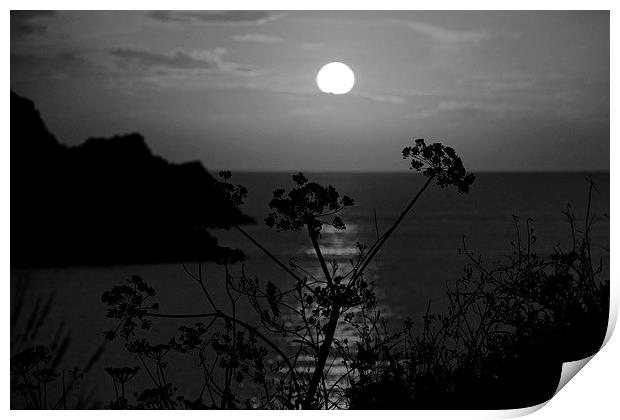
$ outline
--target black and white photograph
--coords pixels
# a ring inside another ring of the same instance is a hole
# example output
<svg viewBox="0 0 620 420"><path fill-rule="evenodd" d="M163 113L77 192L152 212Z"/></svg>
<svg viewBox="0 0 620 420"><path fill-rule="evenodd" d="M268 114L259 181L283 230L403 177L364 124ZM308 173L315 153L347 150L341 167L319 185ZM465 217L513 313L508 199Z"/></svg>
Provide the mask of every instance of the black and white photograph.
<svg viewBox="0 0 620 420"><path fill-rule="evenodd" d="M304 10L212 9L198 10L10 10L10 142L10 256L5 293L10 296L10 410L233 410L519 410L548 402L558 390L564 363L593 357L604 344L610 317L610 10Z"/></svg>

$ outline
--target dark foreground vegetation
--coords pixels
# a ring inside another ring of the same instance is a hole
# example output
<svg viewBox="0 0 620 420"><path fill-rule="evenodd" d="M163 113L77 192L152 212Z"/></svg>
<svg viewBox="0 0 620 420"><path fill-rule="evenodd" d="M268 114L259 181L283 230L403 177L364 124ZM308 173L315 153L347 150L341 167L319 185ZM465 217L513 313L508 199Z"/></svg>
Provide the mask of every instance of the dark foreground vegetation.
<svg viewBox="0 0 620 420"><path fill-rule="evenodd" d="M246 272L240 252L204 257L222 267L223 278L206 280L202 264L186 268L206 304L202 313L168 313L157 304L157 291L138 275L102 294L112 324L105 337L123 346L135 359L134 365L106 367L114 392L104 407L115 409L187 409L218 408L315 409L516 408L538 404L550 398L555 391L563 362L590 356L600 348L608 325L609 285L598 278L602 268L592 260L590 230L593 218L588 204L584 224L579 227L571 210L565 212L573 240L569 249L556 248L548 259L538 256L530 223L515 219L514 255L502 266L490 267L464 244L461 251L468 261L463 278L448 283L449 309L435 314L430 303L423 319L408 321L402 327L388 326L377 307L373 282L365 277L365 270L432 183L467 194L474 181L452 148L419 140L403 150L403 156L426 180L388 230L376 234L376 241L370 246L358 243L358 256L345 267L324 257L320 245L322 228L347 229L339 213L355 201L330 187L311 182L301 173L294 176L291 190L275 189L266 224L277 231L291 231L306 235L315 252L318 271L300 266L295 260L281 261L234 221L228 223L264 252L264 256L280 267L286 282L262 281ZM20 338L11 358L12 388L22 399L11 404L29 408L64 408L76 377L88 373L99 353L69 380L59 366L63 344L31 346L34 337ZM203 379L199 392L191 395L179 384L171 383L168 373L174 368L173 355L192 358ZM233 208L240 206L248 193L243 186L231 184L231 173L222 172L215 186ZM151 342L149 328L165 319L179 322L177 333L166 341ZM240 306L250 304L257 315L249 320L238 317ZM212 288L217 280L225 285L224 299L216 299ZM335 332L343 325L356 332L352 337L339 337ZM133 387L138 374L148 378L149 387ZM43 321L44 308L30 317L35 326Z"/></svg>
<svg viewBox="0 0 620 420"><path fill-rule="evenodd" d="M433 314L429 302L421 333L416 333L411 322L407 322L389 350L371 346L360 364L360 351L357 355L359 375L346 392L349 408L492 409L519 408L539 404L551 398L557 387L563 362L582 359L596 353L602 345L607 329L609 305L609 282L601 282L602 261L594 267L592 259L590 231L592 220L589 204L584 226L576 227L574 214L569 209L565 212L572 234L572 246L568 249L555 248L549 259L539 257L535 247L536 237L528 219L524 224L515 218L515 239L511 244L515 251L505 266L487 266L481 257L471 253L464 244L460 252L470 260L463 277L448 287L449 308L445 313Z"/></svg>

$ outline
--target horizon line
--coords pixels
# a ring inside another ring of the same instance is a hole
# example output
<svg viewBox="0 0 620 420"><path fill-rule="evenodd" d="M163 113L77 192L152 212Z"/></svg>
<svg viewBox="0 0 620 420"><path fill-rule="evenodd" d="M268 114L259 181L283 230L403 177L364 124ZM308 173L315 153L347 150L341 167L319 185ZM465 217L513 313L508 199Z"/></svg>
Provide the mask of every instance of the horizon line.
<svg viewBox="0 0 620 420"><path fill-rule="evenodd" d="M296 173L300 172L307 173L323 173L327 174L331 173L362 174L403 174L412 173L411 170L351 170L329 169L247 169L224 169L218 168L216 169L208 169L209 172L217 173L221 171L230 171L233 173ZM566 169L559 170L551 169L515 170L503 170L486 169L482 170L473 170L467 171L472 173L503 174L610 174L610 169L578 169L574 170ZM420 172L413 172L415 174L423 174Z"/></svg>

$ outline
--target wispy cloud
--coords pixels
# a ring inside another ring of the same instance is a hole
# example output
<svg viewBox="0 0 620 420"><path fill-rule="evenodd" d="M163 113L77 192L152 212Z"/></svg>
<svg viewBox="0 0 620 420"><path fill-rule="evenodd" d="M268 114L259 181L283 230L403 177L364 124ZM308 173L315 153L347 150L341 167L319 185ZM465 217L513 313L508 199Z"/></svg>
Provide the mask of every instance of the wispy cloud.
<svg viewBox="0 0 620 420"><path fill-rule="evenodd" d="M87 52L79 51L67 50L56 53L35 54L29 53L11 53L10 62L12 78L23 81L30 80L53 79L68 79L69 77L90 76L98 76L107 70L104 63L95 63L91 62Z"/></svg>
<svg viewBox="0 0 620 420"><path fill-rule="evenodd" d="M10 16L11 35L23 35L42 34L46 32L46 27L41 20L47 17L53 16L57 12L44 10L40 11L34 10L23 10L19 11L11 11Z"/></svg>
<svg viewBox="0 0 620 420"><path fill-rule="evenodd" d="M268 11L256 10L215 11L165 11L161 10L149 12L148 16L153 19L164 22L193 23L214 23L237 24L241 25L248 24L263 24L278 17L283 13L277 13Z"/></svg>
<svg viewBox="0 0 620 420"><path fill-rule="evenodd" d="M495 118L500 118L517 117L522 116L523 108L514 105L505 103L492 103L468 101L463 101L451 100L449 101L439 101L435 107L419 111L410 116L411 118L417 120L435 117L447 114L464 118L477 118L485 116L492 116Z"/></svg>
<svg viewBox="0 0 620 420"><path fill-rule="evenodd" d="M584 77L570 77L563 73L557 72L540 72L534 73L514 72L485 76L474 76L461 79L458 83L464 86L471 86L480 89L495 91L517 91L522 90L529 91L535 94L550 90L562 92L576 88L587 90L592 88L592 84L596 84L597 80L582 78Z"/></svg>
<svg viewBox="0 0 620 420"><path fill-rule="evenodd" d="M288 86L266 85L253 84L252 86L245 85L246 88L251 88L265 90L273 92L298 96L306 96L304 97L323 95L316 87L294 87ZM354 90L346 95L349 96L359 98L363 100L386 104L402 104L406 102L406 99L400 96L375 92L359 91Z"/></svg>
<svg viewBox="0 0 620 420"><path fill-rule="evenodd" d="M488 37L488 33L484 31L478 31L472 30L470 31L454 30L431 24L422 22L410 21L401 21L403 25L412 29L413 30L431 38L439 43L452 45L457 44L478 42Z"/></svg>
<svg viewBox="0 0 620 420"><path fill-rule="evenodd" d="M405 98L395 95L389 95L381 94L366 92L352 92L351 95L381 103L399 104L403 104L405 102Z"/></svg>
<svg viewBox="0 0 620 420"><path fill-rule="evenodd" d="M274 44L283 42L283 39L281 38L265 34L257 33L249 33L247 34L234 36L233 39L237 41L243 42L247 42L267 44Z"/></svg>
<svg viewBox="0 0 620 420"><path fill-rule="evenodd" d="M156 52L150 50L131 48L118 48L108 51L111 55L120 59L119 63L121 67L147 70L154 69L189 70L217 71L221 72L245 74L250 74L255 70L250 67L227 61L223 57L226 53L226 49L222 48L217 48L213 50L202 50L194 51L176 50L168 53Z"/></svg>
<svg viewBox="0 0 620 420"><path fill-rule="evenodd" d="M324 94L319 91L317 87L308 85L306 86L296 86L273 83L262 82L256 79L246 79L233 82L218 83L217 87L221 89L246 89L263 91L280 94L295 96L301 98L306 98L319 96ZM386 104L401 104L406 102L406 98L395 95L372 92L366 92L352 91L347 96L359 98L363 100Z"/></svg>
<svg viewBox="0 0 620 420"><path fill-rule="evenodd" d="M534 78L530 78L528 79L522 79L504 80L500 79L490 80L482 80L478 82L478 85L483 88L492 90L493 91L510 91L530 89L535 87L538 81ZM471 84L475 84L475 82Z"/></svg>
<svg viewBox="0 0 620 420"><path fill-rule="evenodd" d="M130 48L117 48L110 51L112 55L123 59L123 64L136 64L143 67L193 68L217 69L220 64L223 52L217 50L211 51L202 51L201 55L197 57L196 53L188 52L181 50L166 54L147 50Z"/></svg>
<svg viewBox="0 0 620 420"><path fill-rule="evenodd" d="M291 115L304 116L325 114L332 113L338 113L344 110L335 103L327 103L323 102L315 103L307 102L304 104L290 109L289 112ZM346 95L356 99L357 97L360 102L373 102L381 104L399 105L405 103L405 98L393 95L385 95L368 92L352 92ZM309 96L317 96L324 95L313 89L307 91L285 92L281 90L278 92Z"/></svg>

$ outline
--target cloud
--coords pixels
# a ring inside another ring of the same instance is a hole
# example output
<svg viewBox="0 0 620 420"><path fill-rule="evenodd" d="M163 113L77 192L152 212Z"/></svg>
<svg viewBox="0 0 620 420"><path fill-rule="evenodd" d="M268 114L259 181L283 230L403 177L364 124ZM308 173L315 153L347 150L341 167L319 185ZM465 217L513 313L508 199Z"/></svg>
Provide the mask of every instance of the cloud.
<svg viewBox="0 0 620 420"><path fill-rule="evenodd" d="M324 95L315 87L307 86L303 87L297 86L287 86L259 83L253 81L249 83L235 83L219 86L223 88L236 89L246 89L259 90L288 95L303 97L311 97L320 95ZM389 94L385 94L373 92L353 91L346 95L374 102L388 104L402 104L406 102L406 99L400 96Z"/></svg>
<svg viewBox="0 0 620 420"><path fill-rule="evenodd" d="M247 66L225 60L226 48L217 48L213 50L204 50L190 51L179 49L167 52L159 52L148 49L131 48L118 48L107 51L108 61L107 65L111 66L108 83L128 91L162 89L193 90L215 87L230 78L219 77L219 75L241 76L247 80L251 77L262 74L260 70ZM110 62L109 56L115 58Z"/></svg>
<svg viewBox="0 0 620 420"><path fill-rule="evenodd" d="M142 67L157 67L180 68L218 68L222 53L216 50L203 52L202 56L199 57L191 53L180 50L169 54L154 52L147 50L128 48L117 48L110 51L112 55L137 64Z"/></svg>
<svg viewBox="0 0 620 420"><path fill-rule="evenodd" d="M467 118L476 118L491 115L495 118L523 117L523 108L504 103L493 103L466 101L459 101L451 100L449 101L441 101L433 108L420 111L412 115L412 119L418 120L422 119L435 117L441 115L447 114L458 117Z"/></svg>
<svg viewBox="0 0 620 420"><path fill-rule="evenodd" d="M405 99L402 97L394 95L388 95L371 93L363 92L352 92L351 94L358 97L368 99L377 102L381 103L400 104L404 103Z"/></svg>
<svg viewBox="0 0 620 420"><path fill-rule="evenodd" d="M67 79L70 75L87 74L92 75L101 70L101 67L92 67L90 62L81 52L75 51L62 51L64 52L42 54L18 53L11 53L10 58L11 76L12 80L40 80L41 78L54 79Z"/></svg>
<svg viewBox="0 0 620 420"><path fill-rule="evenodd" d="M214 71L243 74L252 74L254 70L252 68L235 63L226 61L222 58L227 50L223 48L217 48L213 50L204 50L194 51L176 50L169 53L154 52L150 50L131 48L117 48L109 51L110 54L122 60L121 66L127 68L135 68L145 70L159 69L178 70L195 70Z"/></svg>
<svg viewBox="0 0 620 420"><path fill-rule="evenodd" d="M327 95L321 92L315 84L308 84L298 85L289 83L279 82L271 83L252 79L251 81L240 83L230 83L226 85L221 85L220 88L237 89L248 89L264 91L280 94L289 95L303 98ZM402 104L406 102L406 98L389 92L371 91L354 89L344 96L359 98L362 100L386 104Z"/></svg>
<svg viewBox="0 0 620 420"><path fill-rule="evenodd" d="M402 21L402 24L420 33L429 37L435 41L447 45L452 45L466 43L475 43L487 38L488 33L484 31L467 31L451 30L435 25L422 22L408 21Z"/></svg>
<svg viewBox="0 0 620 420"><path fill-rule="evenodd" d="M47 28L44 24L40 22L41 19L55 15L56 12L52 11L23 10L21 11L11 11L10 15L11 27L11 35L30 35L37 34L39 35L45 33Z"/></svg>
<svg viewBox="0 0 620 420"><path fill-rule="evenodd" d="M525 79L503 80L499 79L493 80L480 81L479 84L483 88L492 90L493 91L504 91L511 90L509 91L530 89L535 87L537 83L536 79L531 78L529 79Z"/></svg>
<svg viewBox="0 0 620 420"><path fill-rule="evenodd" d="M276 37L264 34L258 33L249 33L247 34L234 36L233 39L237 41L244 42L248 42L268 44L272 44L279 43L283 42L283 39Z"/></svg>
<svg viewBox="0 0 620 420"><path fill-rule="evenodd" d="M539 87L542 81L543 82L561 77L556 75L550 74L530 73L519 71L505 72L493 74L476 74L459 79L457 82L460 86L471 88L490 94L498 94L507 91L512 91L516 93L519 91L530 91Z"/></svg>
<svg viewBox="0 0 620 420"><path fill-rule="evenodd" d="M339 113L343 112L342 108L334 103L324 103L316 104L306 103L308 104L292 108L289 111L289 115L304 116ZM383 104L399 105L405 103L405 99L401 97L393 95L386 95L367 92L352 92L346 95L361 101L368 101ZM324 95L315 90L309 89L311 90L294 92L293 91L283 92L279 92L306 96L315 96Z"/></svg>
<svg viewBox="0 0 620 420"><path fill-rule="evenodd" d="M191 23L220 23L246 25L249 24L263 24L276 18L282 14L268 11L254 10L237 10L235 11L153 11L148 14L149 18L164 22Z"/></svg>

